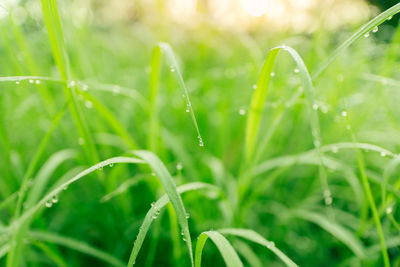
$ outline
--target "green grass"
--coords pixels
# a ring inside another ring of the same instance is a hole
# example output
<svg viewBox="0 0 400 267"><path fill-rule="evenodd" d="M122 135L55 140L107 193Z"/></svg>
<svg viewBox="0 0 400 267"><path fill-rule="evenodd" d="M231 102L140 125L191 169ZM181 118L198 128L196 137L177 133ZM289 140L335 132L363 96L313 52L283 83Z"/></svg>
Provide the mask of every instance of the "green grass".
<svg viewBox="0 0 400 267"><path fill-rule="evenodd" d="M399 121L399 62L400 28L387 25L386 21L400 12L400 3L377 15L351 34L348 28L338 28L332 31L320 27L317 32L295 36L289 32L274 34L259 29L250 34L231 29L223 29L206 21L185 25L172 24L163 14L162 7L152 11L159 21L104 22L101 11L85 2L81 8L72 2L58 3L54 0L20 2L18 7L36 7L41 15L35 18L30 12L22 25L12 16L18 6L7 6L8 15L0 20L0 71L0 266L264 266L396 266L400 263L399 216L397 204L400 199L399 162L400 132ZM88 12L81 22L79 12Z"/></svg>

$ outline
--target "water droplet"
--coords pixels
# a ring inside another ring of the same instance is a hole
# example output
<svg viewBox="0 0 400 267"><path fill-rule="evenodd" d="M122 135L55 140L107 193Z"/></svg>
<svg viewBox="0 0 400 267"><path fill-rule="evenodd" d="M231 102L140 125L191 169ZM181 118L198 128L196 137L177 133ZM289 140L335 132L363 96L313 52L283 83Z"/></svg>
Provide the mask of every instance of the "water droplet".
<svg viewBox="0 0 400 267"><path fill-rule="evenodd" d="M178 162L176 166L176 169L180 171L181 170L183 169L183 166L181 162Z"/></svg>
<svg viewBox="0 0 400 267"><path fill-rule="evenodd" d="M258 86L255 84L251 87L255 90L256 90Z"/></svg>
<svg viewBox="0 0 400 267"><path fill-rule="evenodd" d="M295 68L294 71L294 73L299 73L299 69L297 68Z"/></svg>
<svg viewBox="0 0 400 267"><path fill-rule="evenodd" d="M157 173L153 172L152 171L151 176L156 176L156 174Z"/></svg>
<svg viewBox="0 0 400 267"><path fill-rule="evenodd" d="M190 218L190 214L188 213L187 212L185 216L187 220L188 219Z"/></svg>
<svg viewBox="0 0 400 267"><path fill-rule="evenodd" d="M82 91L88 91L88 85L87 84L83 84L81 88L82 88Z"/></svg>
<svg viewBox="0 0 400 267"><path fill-rule="evenodd" d="M388 206L386 210L386 214L391 214L393 212L393 208L390 204L390 206Z"/></svg>
<svg viewBox="0 0 400 267"><path fill-rule="evenodd" d="M51 202L53 203L57 203L59 200L58 196L56 195L52 197Z"/></svg>
<svg viewBox="0 0 400 267"><path fill-rule="evenodd" d="M347 112L346 111L342 111L341 114L342 117L347 117Z"/></svg>
<svg viewBox="0 0 400 267"><path fill-rule="evenodd" d="M181 234L183 237L184 235L184 231L182 229Z"/></svg>
<svg viewBox="0 0 400 267"><path fill-rule="evenodd" d="M275 73L273 72L271 72L270 76L273 77L275 76Z"/></svg>
<svg viewBox="0 0 400 267"><path fill-rule="evenodd" d="M19 83L20 85L20 81L19 81L14 82L18 85Z"/></svg>
<svg viewBox="0 0 400 267"><path fill-rule="evenodd" d="M114 163L111 163L107 166L112 167L114 166Z"/></svg>
<svg viewBox="0 0 400 267"><path fill-rule="evenodd" d="M394 16L389 16L387 19L387 20L391 20L393 17Z"/></svg>
<svg viewBox="0 0 400 267"><path fill-rule="evenodd" d="M338 153L339 149L337 146L333 146L332 149L333 154L334 153Z"/></svg>
<svg viewBox="0 0 400 267"><path fill-rule="evenodd" d="M364 34L364 37L368 38L370 35L370 33L368 32Z"/></svg>
<svg viewBox="0 0 400 267"><path fill-rule="evenodd" d="M152 202L151 205L151 207L154 207L155 203L156 202Z"/></svg>
<svg viewBox="0 0 400 267"><path fill-rule="evenodd" d="M93 103L91 101L87 100L85 102L85 107L89 109L91 109L93 107Z"/></svg>
<svg viewBox="0 0 400 267"><path fill-rule="evenodd" d="M71 80L68 84L68 87L71 88L75 86L76 84L76 82L72 80L72 82Z"/></svg>
<svg viewBox="0 0 400 267"><path fill-rule="evenodd" d="M46 207L48 208L52 207L53 203L50 201L46 201L45 204Z"/></svg>
<svg viewBox="0 0 400 267"><path fill-rule="evenodd" d="M324 201L325 201L325 205L327 205L327 206L331 205L333 201L332 197L326 197Z"/></svg>
<svg viewBox="0 0 400 267"><path fill-rule="evenodd" d="M64 191L68 189L68 185L65 185L63 188Z"/></svg>
<svg viewBox="0 0 400 267"><path fill-rule="evenodd" d="M199 146L203 147L204 146L204 142L203 142L202 138L199 138Z"/></svg>
<svg viewBox="0 0 400 267"><path fill-rule="evenodd" d="M378 26L375 26L372 30L373 34L374 33L378 32L379 29Z"/></svg>
<svg viewBox="0 0 400 267"><path fill-rule="evenodd" d="M188 106L185 111L188 113L189 111L190 113L190 108Z"/></svg>
<svg viewBox="0 0 400 267"><path fill-rule="evenodd" d="M29 83L33 84L34 82L35 81L31 79L30 78Z"/></svg>
<svg viewBox="0 0 400 267"><path fill-rule="evenodd" d="M243 116L244 115L246 114L246 110L244 109L240 109L239 112L239 114Z"/></svg>
<svg viewBox="0 0 400 267"><path fill-rule="evenodd" d="M273 242L268 242L267 247L269 249L273 248L274 246L275 248L275 243Z"/></svg>
<svg viewBox="0 0 400 267"><path fill-rule="evenodd" d="M383 157L385 157L387 155L386 152L383 151L379 154Z"/></svg>
<svg viewBox="0 0 400 267"><path fill-rule="evenodd" d="M347 130L351 130L351 126L349 125L347 125L346 128Z"/></svg>
<svg viewBox="0 0 400 267"><path fill-rule="evenodd" d="M171 65L170 67L170 71L173 72L175 72L175 68Z"/></svg>
<svg viewBox="0 0 400 267"><path fill-rule="evenodd" d="M36 80L35 82L36 84L40 84L41 83L40 80Z"/></svg>
<svg viewBox="0 0 400 267"><path fill-rule="evenodd" d="M313 107L314 110L318 110L319 107L318 104L314 103L312 107Z"/></svg>

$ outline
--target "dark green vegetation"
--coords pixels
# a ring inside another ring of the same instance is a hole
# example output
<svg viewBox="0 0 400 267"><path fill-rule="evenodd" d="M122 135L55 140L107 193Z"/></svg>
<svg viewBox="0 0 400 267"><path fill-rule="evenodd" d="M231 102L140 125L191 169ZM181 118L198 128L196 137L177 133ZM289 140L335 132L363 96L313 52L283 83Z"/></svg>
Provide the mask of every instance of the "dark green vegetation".
<svg viewBox="0 0 400 267"><path fill-rule="evenodd" d="M400 31L384 24L400 11L400 3L377 16L347 38L343 32L326 32L322 26L312 36L291 38L276 35L274 39L257 36L253 39L243 33L221 32L211 27L171 31L173 49L142 24L133 28L104 28L82 24L73 27L74 16L67 5L61 17L55 0L41 0L42 19L17 26L11 17L1 20L0 138L0 266L22 266L171 266L251 266L396 266L400 265L398 210L399 193L400 97L399 63Z"/></svg>

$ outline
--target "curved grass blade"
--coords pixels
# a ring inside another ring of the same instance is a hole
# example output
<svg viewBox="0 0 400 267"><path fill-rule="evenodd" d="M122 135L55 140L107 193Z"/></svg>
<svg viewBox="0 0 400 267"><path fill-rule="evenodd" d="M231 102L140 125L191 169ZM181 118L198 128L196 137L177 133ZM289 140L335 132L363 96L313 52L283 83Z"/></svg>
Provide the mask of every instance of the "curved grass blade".
<svg viewBox="0 0 400 267"><path fill-rule="evenodd" d="M139 232L136 239L129 259L128 267L134 266L136 259L144 240L153 220L155 220L163 207L168 204L170 200L169 201L168 195L163 195L157 202L153 203L150 209L147 213L140 228ZM190 191L205 189L219 190L219 188L209 184L199 182L195 182L187 184L177 187L177 192L180 194Z"/></svg>
<svg viewBox="0 0 400 267"><path fill-rule="evenodd" d="M65 182L59 185L48 193L37 203L31 208L25 211L18 219L14 220L7 230L15 231L15 229L19 227L26 221L32 217L37 212L44 207L46 202L50 201L54 197L55 197L71 184L76 182L84 177L89 174L97 170L101 170L103 167L118 163L144 164L144 162L139 159L131 157L114 157L100 162L90 167L79 173Z"/></svg>
<svg viewBox="0 0 400 267"><path fill-rule="evenodd" d="M380 14L365 24L361 27L351 36L337 48L334 51L327 60L326 60L318 67L316 72L312 76L313 79L317 78L336 58L340 53L348 47L354 42L361 38L368 33L374 28L378 26L394 15L400 12L400 2Z"/></svg>
<svg viewBox="0 0 400 267"><path fill-rule="evenodd" d="M336 238L346 245L357 257L361 258L365 258L366 256L365 250L363 246L359 240L354 236L352 232L331 220L317 213L305 210L298 210L293 212L293 215L297 217L316 224L331 234Z"/></svg>
<svg viewBox="0 0 400 267"><path fill-rule="evenodd" d="M221 233L221 234L228 235L232 235L240 237L248 240L258 244L264 246L270 250L284 262L287 266L292 267L299 266L296 264L279 249L275 246L274 242L269 241L256 232L252 230L248 229L241 229L231 228L229 229L221 229L217 231Z"/></svg>
<svg viewBox="0 0 400 267"><path fill-rule="evenodd" d="M314 107L316 105L315 100L315 95L311 77L310 76L308 70L299 54L293 48L286 46L278 46L270 50L265 61L260 74L256 89L251 100L250 110L246 126L245 149L245 167L252 167L248 166L252 160L259 133L260 123L263 108L269 85L271 74L278 55L281 50L287 51L296 63L301 80L304 87L307 100L307 107L310 118L310 124L313 141L320 164L319 165L319 175L323 191L324 200L327 205L330 205L332 201L331 194L328 183L326 171L323 162L323 157L320 148L322 143L321 139L318 112ZM251 180L251 176L243 176L242 192L246 192L250 186Z"/></svg>
<svg viewBox="0 0 400 267"><path fill-rule="evenodd" d="M27 196L24 206L27 209L31 208L38 200L45 189L52 175L58 166L67 160L75 157L76 155L75 151L69 149L63 150L55 153L46 161L38 172L31 188Z"/></svg>
<svg viewBox="0 0 400 267"><path fill-rule="evenodd" d="M57 78L50 77L46 76L4 76L0 78L0 82L13 82L17 84L21 84L21 82L36 83L49 82L63 85L74 84L83 91L88 90L88 87L95 91L101 91L111 93L115 95L123 95L128 97L135 101L142 109L148 109L148 102L136 89L124 87L119 85L95 82L88 81L74 80L67 81Z"/></svg>
<svg viewBox="0 0 400 267"><path fill-rule="evenodd" d="M116 189L109 193L105 195L101 198L100 202L106 202L119 195L125 193L127 189L136 185L147 178L149 177L145 176L142 176L140 177L135 177L126 181L123 183Z"/></svg>
<svg viewBox="0 0 400 267"><path fill-rule="evenodd" d="M83 242L69 237L65 237L57 234L47 232L37 231L31 231L28 235L30 238L63 246L91 256L95 258L99 259L112 266L119 266L121 267L126 265L123 262L111 255L98 249L91 246Z"/></svg>
<svg viewBox="0 0 400 267"><path fill-rule="evenodd" d="M239 257L234 249L229 242L223 235L218 232L214 231L207 231L202 233L201 233L198 239L196 244L195 257L195 267L201 267L201 260L203 248L208 238L212 240L217 247L221 254L227 266L228 267L242 267L243 265Z"/></svg>
<svg viewBox="0 0 400 267"><path fill-rule="evenodd" d="M284 156L269 159L265 161L254 167L253 174L258 175L262 173L277 167L285 166L295 164L318 164L315 153L315 149L314 149L297 154ZM326 145L321 147L321 151L326 152L338 153L340 149L363 149L367 151L374 151L386 156L395 158L396 154L386 149L372 144L364 143L353 143L344 142L342 143L338 143ZM336 162L329 158L324 156L324 164L331 169L340 169L340 165Z"/></svg>
<svg viewBox="0 0 400 267"><path fill-rule="evenodd" d="M157 156L153 153L149 151L134 151L134 154L143 160L150 165L150 166L156 174L160 181L169 198L174 209L183 234L182 235L186 243L189 253L190 259L193 266L194 261L193 260L193 254L191 240L186 212L181 198L177 191L175 183L172 178L167 169Z"/></svg>
<svg viewBox="0 0 400 267"><path fill-rule="evenodd" d="M121 157L115 157L117 158L112 158L99 163L81 172L72 178L57 187L36 203L39 193L36 191L40 191L43 186L42 183L35 184L38 190L33 190L34 194L29 195L27 203L26 211L18 218L16 218L9 227L13 234L11 241L16 245L12 246L7 258L7 265L12 266L18 265L22 251L23 240L25 232L28 230L29 224L34 214L49 203L55 198L58 199L58 194L63 190L70 184L78 180L88 174L96 170L108 165L116 163L141 163L143 162L135 158ZM45 179L45 177L41 179Z"/></svg>
<svg viewBox="0 0 400 267"><path fill-rule="evenodd" d="M192 104L190 100L189 93L187 88L184 82L181 72L179 68L173 51L169 44L165 43L159 43L158 46L166 57L168 62L170 65L170 69L175 75L178 82L184 93L184 97L186 102L186 109L190 114L195 127L197 133L197 137L199 140L199 145L204 147L204 143L202 138L200 132Z"/></svg>
<svg viewBox="0 0 400 267"><path fill-rule="evenodd" d="M37 83L36 81L42 82L43 81L57 83L62 84L66 84L66 81L55 78L44 76L7 76L5 77L0 77L0 82L19 82L18 84L21 82L33 82Z"/></svg>

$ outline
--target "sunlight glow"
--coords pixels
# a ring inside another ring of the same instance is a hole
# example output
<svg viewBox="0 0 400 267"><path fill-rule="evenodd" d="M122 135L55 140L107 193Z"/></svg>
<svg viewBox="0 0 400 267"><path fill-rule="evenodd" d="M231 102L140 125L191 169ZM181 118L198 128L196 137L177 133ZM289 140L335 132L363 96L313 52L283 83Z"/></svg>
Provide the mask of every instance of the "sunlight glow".
<svg viewBox="0 0 400 267"><path fill-rule="evenodd" d="M252 16L257 17L264 15L266 13L268 6L268 0L241 0L240 2L243 9L247 12Z"/></svg>

